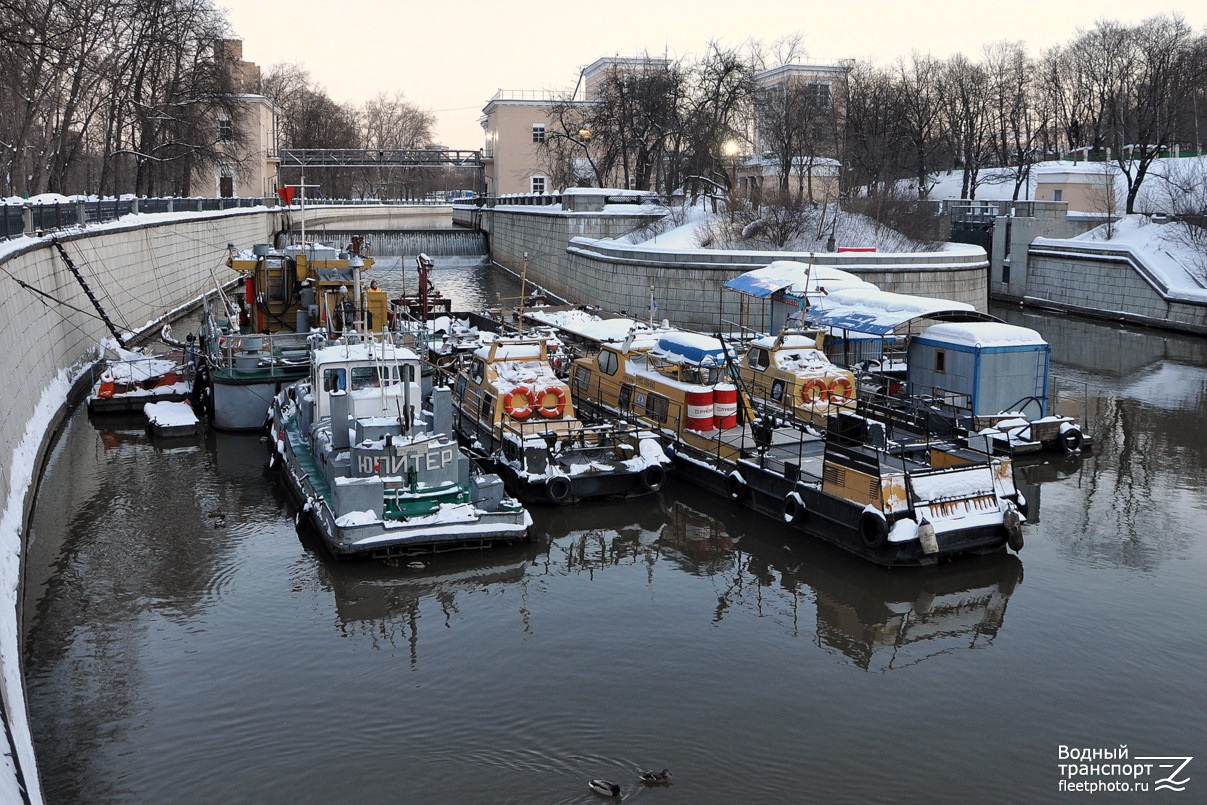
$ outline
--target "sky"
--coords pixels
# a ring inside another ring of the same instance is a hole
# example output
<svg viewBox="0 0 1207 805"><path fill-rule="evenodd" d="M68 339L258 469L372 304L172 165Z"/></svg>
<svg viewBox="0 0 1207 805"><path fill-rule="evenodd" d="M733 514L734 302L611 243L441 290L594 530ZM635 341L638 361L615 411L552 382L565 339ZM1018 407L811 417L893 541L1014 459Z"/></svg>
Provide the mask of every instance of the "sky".
<svg viewBox="0 0 1207 805"><path fill-rule="evenodd" d="M600 3L567 3L461 0L453 4L408 0L214 0L227 14L234 36L244 41L244 58L265 69L279 63L300 63L335 102L358 105L382 93L403 92L409 101L436 116L435 138L448 148L482 148L481 110L498 89L572 91L581 69L603 56L648 54L693 60L703 57L713 40L727 49L758 41L766 46L799 34L807 60L823 62L849 58L884 65L915 51L945 58L959 52L976 60L985 44L1021 40L1035 57L1053 45L1066 43L1101 19L1132 25L1157 14L1180 15L1197 33L1207 31L1207 4L1102 0L973 2L949 0L855 0L810 4L795 0L749 0L723 3L707 0L610 0Z"/></svg>

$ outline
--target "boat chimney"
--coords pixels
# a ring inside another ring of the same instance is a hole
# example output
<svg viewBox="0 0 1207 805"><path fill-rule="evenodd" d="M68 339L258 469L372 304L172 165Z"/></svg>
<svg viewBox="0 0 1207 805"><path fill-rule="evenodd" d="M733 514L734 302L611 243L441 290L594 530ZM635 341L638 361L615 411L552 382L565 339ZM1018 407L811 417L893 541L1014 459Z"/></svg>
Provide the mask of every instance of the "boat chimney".
<svg viewBox="0 0 1207 805"><path fill-rule="evenodd" d="M334 390L330 394L332 444L334 450L344 450L350 448L350 443L348 423L349 413L349 396L345 390Z"/></svg>

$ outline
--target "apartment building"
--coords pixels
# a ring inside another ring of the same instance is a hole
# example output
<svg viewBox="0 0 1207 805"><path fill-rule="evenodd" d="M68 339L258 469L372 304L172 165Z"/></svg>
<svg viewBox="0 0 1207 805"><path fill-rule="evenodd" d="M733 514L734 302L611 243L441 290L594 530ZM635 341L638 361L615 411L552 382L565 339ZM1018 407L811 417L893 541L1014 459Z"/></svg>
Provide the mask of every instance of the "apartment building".
<svg viewBox="0 0 1207 805"><path fill-rule="evenodd" d="M214 122L223 156L219 161L198 171L195 185L204 193L211 193L216 197L262 197L276 195L280 161L278 149L278 118L280 111L270 99L257 93L261 75L260 66L242 59L242 40L220 40L217 44L230 66L232 86L243 112L237 132L234 121L219 115Z"/></svg>

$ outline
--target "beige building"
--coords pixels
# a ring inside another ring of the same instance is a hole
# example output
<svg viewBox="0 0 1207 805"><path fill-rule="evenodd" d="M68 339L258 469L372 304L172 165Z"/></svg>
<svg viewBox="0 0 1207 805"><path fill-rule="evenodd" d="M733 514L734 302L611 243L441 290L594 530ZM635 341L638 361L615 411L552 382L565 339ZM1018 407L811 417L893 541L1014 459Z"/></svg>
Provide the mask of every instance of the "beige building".
<svg viewBox="0 0 1207 805"><path fill-rule="evenodd" d="M1036 187L1034 195L1035 201L1058 201L1067 203L1069 212L1095 213L1109 215L1118 214L1121 208L1116 190L1118 170L1114 165L1104 162L1082 162L1074 164L1035 168Z"/></svg>
<svg viewBox="0 0 1207 805"><path fill-rule="evenodd" d="M783 167L777 154L775 124L766 119L767 111L776 109L781 99L785 103L789 91L797 91L797 103L806 104L813 123L815 148L811 153L795 155L789 167L791 188L801 188L808 197L819 202L832 202L837 198L841 166L837 159L837 140L833 133L840 130L844 121L847 76L854 64L853 60L841 60L833 63L791 63L757 73L754 77L758 99L749 137L751 153L743 157L737 169L738 193L750 192L757 187L778 187Z"/></svg>
<svg viewBox="0 0 1207 805"><path fill-rule="evenodd" d="M215 197L267 197L276 195L280 160L278 150L278 109L267 97L254 93L259 87L261 72L257 64L242 60L242 42L238 40L220 40L218 46L230 61L232 85L243 111L238 132L229 118L219 116L215 121L220 148L225 154L219 162L198 172L197 186Z"/></svg>
<svg viewBox="0 0 1207 805"><path fill-rule="evenodd" d="M557 188L549 187L549 179L542 165L540 147L545 140L551 106L558 99L555 93L546 91L516 90L499 90L483 109L483 116L480 121L484 132L485 194L493 196L499 195L554 192Z"/></svg>
<svg viewBox="0 0 1207 805"><path fill-rule="evenodd" d="M613 70L625 74L637 74L653 69L665 69L670 63L668 59L647 57L606 57L597 60L582 70L575 90L572 94L527 90L499 90L483 109L483 116L480 120L485 136L484 151L486 195L497 195L557 192L564 188L554 186L543 162L544 155L541 148L551 124L550 111L554 104L569 102L589 107L599 96L606 78ZM589 138L589 132L584 130L584 137Z"/></svg>

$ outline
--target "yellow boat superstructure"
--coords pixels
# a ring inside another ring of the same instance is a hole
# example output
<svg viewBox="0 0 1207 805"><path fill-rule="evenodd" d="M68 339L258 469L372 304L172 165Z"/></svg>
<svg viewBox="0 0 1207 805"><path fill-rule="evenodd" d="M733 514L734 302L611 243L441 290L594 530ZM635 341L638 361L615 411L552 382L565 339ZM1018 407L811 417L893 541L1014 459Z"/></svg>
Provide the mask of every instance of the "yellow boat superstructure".
<svg viewBox="0 0 1207 805"><path fill-rule="evenodd" d="M820 330L788 329L773 337L762 337L751 342L739 365L739 374L746 392L764 408L796 421L802 421L824 427L830 415L844 409L854 410L856 393L855 377L851 371L838 367L829 360L824 351L824 333Z"/></svg>

